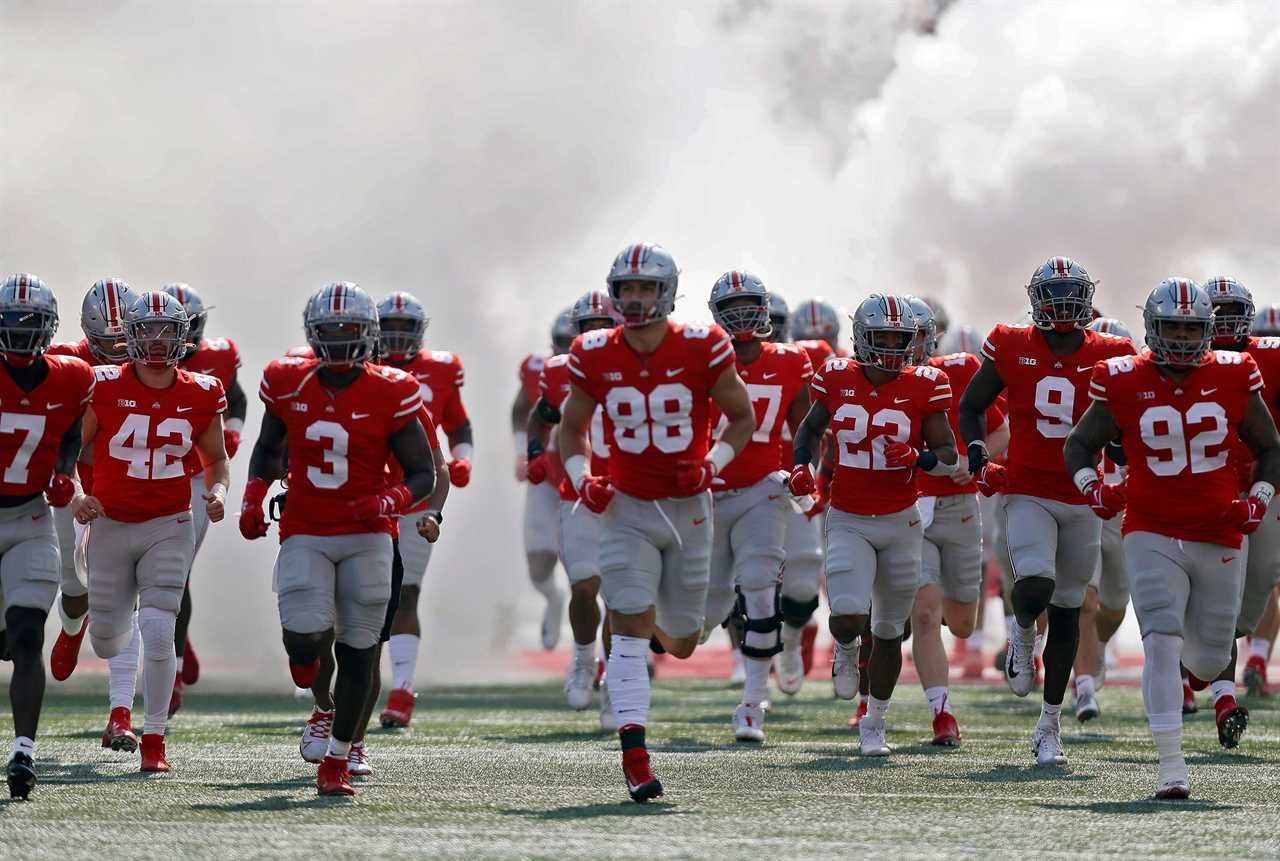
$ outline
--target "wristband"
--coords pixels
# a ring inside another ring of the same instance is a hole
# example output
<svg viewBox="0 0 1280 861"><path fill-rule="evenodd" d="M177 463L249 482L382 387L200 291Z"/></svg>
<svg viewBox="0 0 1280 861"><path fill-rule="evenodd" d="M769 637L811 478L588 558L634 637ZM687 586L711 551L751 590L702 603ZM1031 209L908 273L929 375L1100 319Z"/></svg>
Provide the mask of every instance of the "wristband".
<svg viewBox="0 0 1280 861"><path fill-rule="evenodd" d="M545 451L545 445L535 437L534 439L529 440L525 453L527 461L531 462L537 457Z"/></svg>
<svg viewBox="0 0 1280 861"><path fill-rule="evenodd" d="M707 455L707 459L712 464L714 473L718 475L735 457L736 453L732 445L722 440L716 442Z"/></svg>
<svg viewBox="0 0 1280 861"><path fill-rule="evenodd" d="M806 447L800 447L798 446L794 448L793 462L795 466L804 465L811 465L813 461L811 448Z"/></svg>
<svg viewBox="0 0 1280 861"><path fill-rule="evenodd" d="M1268 508L1274 496L1276 491L1274 486L1270 483L1265 481L1257 481L1252 486L1249 493L1250 496L1258 498Z"/></svg>
<svg viewBox="0 0 1280 861"><path fill-rule="evenodd" d="M1099 480L1097 472L1094 468L1088 467L1083 467L1076 472L1073 476L1073 481L1075 485L1082 494L1087 494L1089 488L1096 484Z"/></svg>
<svg viewBox="0 0 1280 861"><path fill-rule="evenodd" d="M471 460L473 453L473 447L471 443L460 443L452 447L451 454L453 460Z"/></svg>
<svg viewBox="0 0 1280 861"><path fill-rule="evenodd" d="M920 453L916 464L919 469L932 476L948 476L954 471L955 466L942 463L935 453L931 451L925 451Z"/></svg>
<svg viewBox="0 0 1280 861"><path fill-rule="evenodd" d="M235 418L229 418L223 423L224 430L230 431L238 434L242 433L244 423L243 419Z"/></svg>
<svg viewBox="0 0 1280 861"><path fill-rule="evenodd" d="M208 491L209 495L219 496L224 499L225 499L227 491L226 485L221 482L217 482Z"/></svg>
<svg viewBox="0 0 1280 861"><path fill-rule="evenodd" d="M588 475L588 464L585 455L573 455L564 461L563 465L570 482L571 487L576 490L581 485L582 479Z"/></svg>
<svg viewBox="0 0 1280 861"><path fill-rule="evenodd" d="M527 432L523 431L514 431L513 438L515 450L518 457L526 453L529 443Z"/></svg>

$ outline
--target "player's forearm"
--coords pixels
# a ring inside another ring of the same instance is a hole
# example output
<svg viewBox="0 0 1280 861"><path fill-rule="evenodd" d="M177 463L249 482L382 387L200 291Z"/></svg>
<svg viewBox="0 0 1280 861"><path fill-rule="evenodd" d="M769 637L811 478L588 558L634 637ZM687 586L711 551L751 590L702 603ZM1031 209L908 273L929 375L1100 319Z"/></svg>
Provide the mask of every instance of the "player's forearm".
<svg viewBox="0 0 1280 861"><path fill-rule="evenodd" d="M255 444L250 456L248 472L250 478L260 478L269 484L284 478L286 474L284 466L284 446L274 447L267 441L260 438Z"/></svg>
<svg viewBox="0 0 1280 861"><path fill-rule="evenodd" d="M795 455L794 460L794 465L813 464L820 454L821 441L829 422L829 416L825 407L819 403L815 403L795 433L794 446Z"/></svg>
<svg viewBox="0 0 1280 861"><path fill-rule="evenodd" d="M1276 487L1280 487L1280 447L1270 447L1255 455L1254 473L1253 477L1254 481L1265 481Z"/></svg>
<svg viewBox="0 0 1280 861"><path fill-rule="evenodd" d="M247 413L247 397L243 389L240 385L238 379L234 379L226 393L227 400L226 419L225 423L229 429L239 432ZM237 426L231 426L232 420L236 422Z"/></svg>
<svg viewBox="0 0 1280 861"><path fill-rule="evenodd" d="M433 467L411 473L407 473L403 483L410 490L414 503L431 496L437 483L437 470Z"/></svg>
<svg viewBox="0 0 1280 861"><path fill-rule="evenodd" d="M447 436L451 452L457 456L456 451L459 446L473 447L473 435L471 423L468 419L451 431L447 432Z"/></svg>
<svg viewBox="0 0 1280 861"><path fill-rule="evenodd" d="M437 450L432 453L436 456L435 465L435 483L428 500L428 509L439 512L443 511L448 496L451 484L447 464Z"/></svg>
<svg viewBox="0 0 1280 861"><path fill-rule="evenodd" d="M958 422L962 438L965 444L981 441L986 441L987 436L986 419L985 415L986 407L979 408L969 399L968 392L962 396L958 409Z"/></svg>
<svg viewBox="0 0 1280 861"><path fill-rule="evenodd" d="M55 473L73 476L76 463L79 457L82 445L81 432L81 423L79 419L62 437L55 460Z"/></svg>
<svg viewBox="0 0 1280 861"><path fill-rule="evenodd" d="M1069 476L1075 476L1081 469L1095 469L1097 451L1102 447L1091 449L1086 441L1073 432L1067 439L1064 448L1064 459L1066 471Z"/></svg>
<svg viewBox="0 0 1280 861"><path fill-rule="evenodd" d="M748 443L756 427L754 412L748 413L734 417L730 420L721 434L719 440L733 447L735 454L740 454Z"/></svg>
<svg viewBox="0 0 1280 861"><path fill-rule="evenodd" d="M510 419L513 433L518 433L525 430L525 426L531 410L531 406L523 390L519 390L512 404Z"/></svg>
<svg viewBox="0 0 1280 861"><path fill-rule="evenodd" d="M229 460L224 456L204 464L204 483L207 490L211 491L220 484L224 490L229 486L230 478Z"/></svg>
<svg viewBox="0 0 1280 861"><path fill-rule="evenodd" d="M987 443L989 456L993 458L998 457L1006 451L1011 438L1011 432L1007 421L998 428L989 432Z"/></svg>

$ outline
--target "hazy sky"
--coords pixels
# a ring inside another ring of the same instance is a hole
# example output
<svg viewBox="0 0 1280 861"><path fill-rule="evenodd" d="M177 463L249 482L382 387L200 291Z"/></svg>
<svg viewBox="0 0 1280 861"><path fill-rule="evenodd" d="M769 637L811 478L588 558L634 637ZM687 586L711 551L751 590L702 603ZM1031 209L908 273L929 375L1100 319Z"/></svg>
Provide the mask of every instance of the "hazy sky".
<svg viewBox="0 0 1280 861"><path fill-rule="evenodd" d="M1072 254L1100 278L1099 306L1136 324L1139 300L1164 275L1234 274L1274 301L1280 229L1280 7L1266 2L1045 3L957 0L931 37L910 31L897 2L498 3L0 3L0 268L40 273L63 303L62 339L78 338L78 300L95 278L118 274L142 289L185 279L214 306L207 329L242 345L251 441L261 413L253 394L262 365L299 340L302 301L326 280L354 279L376 297L398 288L416 293L430 309L429 347L460 352L468 372L466 399L478 435L475 482L454 494L424 597L424 671L484 651L498 605L518 606L520 645L534 643L537 601L525 581L506 415L520 357L544 346L552 316L584 290L599 287L614 253L632 240L661 241L684 268L679 317L703 318L709 285L728 267L752 267L792 303L819 293L848 306L873 289L926 293L947 298L954 318L980 326L1021 313L1025 279L1045 256ZM247 544L229 521L213 529L197 568L194 643L212 661L261 661L285 682L270 575L275 539ZM246 457L239 457L231 502L237 506Z"/></svg>

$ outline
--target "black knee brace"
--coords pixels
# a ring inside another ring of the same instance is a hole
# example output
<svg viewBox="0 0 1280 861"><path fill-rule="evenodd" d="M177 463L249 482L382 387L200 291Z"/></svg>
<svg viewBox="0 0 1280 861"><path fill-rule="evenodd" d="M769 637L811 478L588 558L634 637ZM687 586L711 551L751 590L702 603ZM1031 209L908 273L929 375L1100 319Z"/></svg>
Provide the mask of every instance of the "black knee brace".
<svg viewBox="0 0 1280 861"><path fill-rule="evenodd" d="M44 640L44 629L47 612L34 608L14 606L9 608L5 615L6 629L6 647L10 654L37 656L41 653Z"/></svg>
<svg viewBox="0 0 1280 861"><path fill-rule="evenodd" d="M286 653L291 662L301 664L308 664L320 657L325 634L321 632L317 633L301 633L284 630L282 638Z"/></svg>
<svg viewBox="0 0 1280 861"><path fill-rule="evenodd" d="M752 619L747 616L745 598L740 589L735 587L737 595L734 612L741 623L744 634L741 649L743 656L764 659L773 657L782 651L781 628L784 617L780 610L779 587L775 594L773 615L764 619ZM756 647L746 644L745 632L751 632L776 635L774 645L766 647Z"/></svg>
<svg viewBox="0 0 1280 861"><path fill-rule="evenodd" d="M801 601L784 595L780 597L779 605L780 611L785 622L789 625L796 628L802 628L806 626L819 606L819 599L816 594L810 601Z"/></svg>

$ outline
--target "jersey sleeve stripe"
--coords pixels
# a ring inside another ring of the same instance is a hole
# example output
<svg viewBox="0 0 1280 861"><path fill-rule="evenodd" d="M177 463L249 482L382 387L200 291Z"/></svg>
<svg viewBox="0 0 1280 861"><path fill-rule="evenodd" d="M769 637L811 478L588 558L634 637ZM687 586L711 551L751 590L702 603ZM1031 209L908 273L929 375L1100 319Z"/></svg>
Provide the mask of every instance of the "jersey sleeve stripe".
<svg viewBox="0 0 1280 861"><path fill-rule="evenodd" d="M270 395L267 388L265 385L260 386L259 393L259 397L264 401L270 403L274 400Z"/></svg>
<svg viewBox="0 0 1280 861"><path fill-rule="evenodd" d="M996 348L989 339L984 341L982 349L983 356L993 361L996 361Z"/></svg>
<svg viewBox="0 0 1280 861"><path fill-rule="evenodd" d="M929 403L941 401L950 400L952 396L949 392L943 394L939 394L929 398Z"/></svg>
<svg viewBox="0 0 1280 861"><path fill-rule="evenodd" d="M401 400L400 403L402 405L408 404L416 399L420 399L420 395L417 391L409 396Z"/></svg>
<svg viewBox="0 0 1280 861"><path fill-rule="evenodd" d="M417 412L420 405L414 405L414 406L401 410L393 414L393 418L400 418Z"/></svg>
<svg viewBox="0 0 1280 861"><path fill-rule="evenodd" d="M733 348L727 340L723 342L725 348L714 354L712 359L707 366L713 368L722 363L734 355Z"/></svg>

